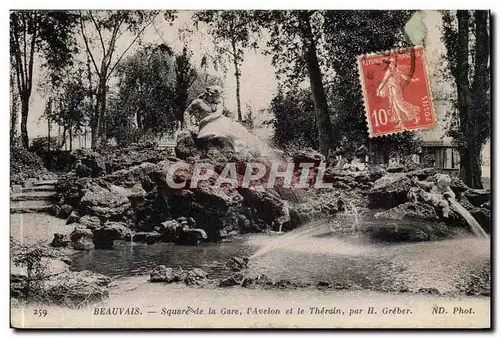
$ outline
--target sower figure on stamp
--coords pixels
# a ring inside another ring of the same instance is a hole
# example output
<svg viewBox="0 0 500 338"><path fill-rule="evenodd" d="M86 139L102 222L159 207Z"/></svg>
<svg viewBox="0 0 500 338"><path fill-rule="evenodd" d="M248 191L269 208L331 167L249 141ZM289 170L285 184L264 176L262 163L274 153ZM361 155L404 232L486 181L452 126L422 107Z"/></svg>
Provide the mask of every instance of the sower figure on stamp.
<svg viewBox="0 0 500 338"><path fill-rule="evenodd" d="M410 78L407 74L407 67L400 65L398 67L396 57L392 56L383 62L388 63L388 65L383 78L379 84L377 91L377 95L381 97L386 97L388 98L392 114L391 122L397 122L397 127L401 126L403 122L414 120L418 115L420 108L411 104L411 103L405 101L403 94L403 86L410 81L415 82L419 80L415 78Z"/></svg>
<svg viewBox="0 0 500 338"><path fill-rule="evenodd" d="M437 208L441 208L442 212L444 218L448 218L450 210L448 199L455 199L455 193L450 189L451 181L450 176L445 174L438 174L436 178L436 182L419 181L417 177L413 176L412 181L419 188L412 188L409 193L409 198L415 201L419 199Z"/></svg>

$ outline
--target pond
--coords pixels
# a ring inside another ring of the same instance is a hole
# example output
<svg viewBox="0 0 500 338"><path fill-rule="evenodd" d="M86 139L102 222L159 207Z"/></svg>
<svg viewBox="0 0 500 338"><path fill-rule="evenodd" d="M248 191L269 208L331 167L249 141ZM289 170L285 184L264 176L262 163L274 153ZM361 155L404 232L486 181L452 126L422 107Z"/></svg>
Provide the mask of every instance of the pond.
<svg viewBox="0 0 500 338"><path fill-rule="evenodd" d="M256 247L249 244L245 237L230 242L214 243L204 243L199 246L191 246L177 245L173 243L156 243L151 245L138 243L131 243L117 240L113 250L93 250L86 252L80 252L73 255L73 267L78 270L90 270L114 277L123 277L147 274L157 265L165 265L171 267L181 266L185 269L197 267L215 272L220 271L224 263L232 256L247 256L256 251Z"/></svg>
<svg viewBox="0 0 500 338"><path fill-rule="evenodd" d="M479 276L480 283L489 284L490 262L490 243L488 239L479 239L474 237L414 243L375 243L362 237L352 238L339 238L324 232L308 236L273 235L265 234L244 235L229 242L215 243L204 243L199 246L183 246L170 243L140 244L117 241L113 250L95 250L77 253L73 257L73 267L78 270L87 269L120 279L133 276L147 275L156 265L165 265L169 267L201 268L209 272L212 277L222 278L231 273L224 269L224 263L233 256L251 256L263 248L273 246L274 248L261 255L250 258L248 274L255 275L263 273L275 280L284 279L313 284L320 282L332 283L340 287L377 290L382 291L417 291L423 288L434 288L442 292L462 292L471 280Z"/></svg>

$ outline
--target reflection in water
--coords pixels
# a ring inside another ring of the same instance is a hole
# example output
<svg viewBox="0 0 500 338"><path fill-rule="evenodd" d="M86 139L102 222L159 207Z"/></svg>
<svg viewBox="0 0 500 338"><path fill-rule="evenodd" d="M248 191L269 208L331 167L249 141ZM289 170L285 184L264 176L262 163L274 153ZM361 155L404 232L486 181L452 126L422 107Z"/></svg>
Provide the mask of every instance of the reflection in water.
<svg viewBox="0 0 500 338"><path fill-rule="evenodd" d="M101 273L109 276L120 277L135 275L147 274L157 265L165 265L171 267L175 267L180 266L184 268L190 268L197 267L211 270L216 273L220 270L223 263L233 256L244 256L248 255L253 251L251 246L247 245L243 239L237 239L230 243L224 242L219 244L211 243L205 243L197 247L189 246L176 245L172 243L158 243L151 245L135 243L129 243L121 241L116 241L114 250L94 250L78 253L73 256L73 267L78 270L82 270L86 269Z"/></svg>

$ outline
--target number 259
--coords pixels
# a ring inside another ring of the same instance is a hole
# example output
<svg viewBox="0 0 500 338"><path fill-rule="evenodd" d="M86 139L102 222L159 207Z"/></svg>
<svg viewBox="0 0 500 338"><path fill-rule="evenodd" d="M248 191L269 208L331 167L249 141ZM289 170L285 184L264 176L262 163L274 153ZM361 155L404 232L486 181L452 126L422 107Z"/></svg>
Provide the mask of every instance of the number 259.
<svg viewBox="0 0 500 338"><path fill-rule="evenodd" d="M47 310L45 309L34 309L34 313L32 313L36 316L41 317L46 317L47 315Z"/></svg>

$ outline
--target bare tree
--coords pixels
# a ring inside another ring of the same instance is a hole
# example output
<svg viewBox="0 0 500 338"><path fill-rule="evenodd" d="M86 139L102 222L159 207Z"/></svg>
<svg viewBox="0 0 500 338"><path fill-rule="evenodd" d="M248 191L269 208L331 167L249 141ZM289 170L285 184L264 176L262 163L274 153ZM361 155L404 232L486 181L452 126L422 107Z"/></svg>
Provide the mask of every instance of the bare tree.
<svg viewBox="0 0 500 338"><path fill-rule="evenodd" d="M81 12L79 21L81 34L85 45L85 49L89 57L90 82L96 80L95 95L95 103L90 121L91 133L91 140L92 148L98 147L101 139L105 137L103 130L103 119L105 115L109 81L114 72L124 57L131 48L138 40L148 26L150 26L158 15L160 11L133 11L127 10L105 11L90 11ZM120 54L116 54L117 46L120 39L125 32L129 32L134 35L127 46ZM175 19L175 11L165 11L165 18L170 21ZM95 49L93 47L94 42L100 46ZM88 30L98 33L91 35L88 31Z"/></svg>

